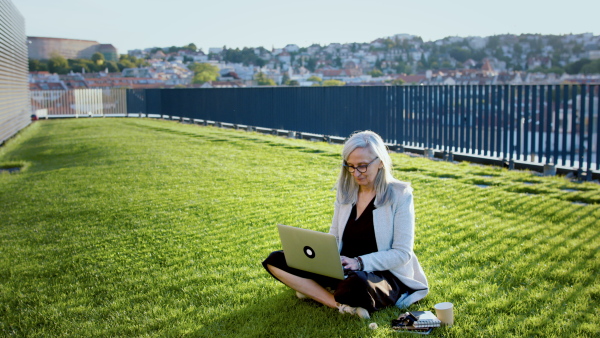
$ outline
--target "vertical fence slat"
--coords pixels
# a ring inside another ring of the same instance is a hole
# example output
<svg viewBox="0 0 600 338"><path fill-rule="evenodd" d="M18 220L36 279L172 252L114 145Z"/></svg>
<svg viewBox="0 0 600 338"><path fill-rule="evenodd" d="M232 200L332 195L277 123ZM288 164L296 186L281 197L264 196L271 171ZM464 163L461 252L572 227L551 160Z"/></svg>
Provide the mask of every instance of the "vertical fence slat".
<svg viewBox="0 0 600 338"><path fill-rule="evenodd" d="M571 111L570 118L571 122L570 133L571 137L570 138L569 150L570 158L570 167L575 167L574 163L575 161L575 154L577 150L576 144L577 122L577 118L582 112L582 110L579 111L579 115L577 112L578 110L577 101L577 92L578 86L571 86ZM581 166L581 163L578 165Z"/></svg>
<svg viewBox="0 0 600 338"><path fill-rule="evenodd" d="M561 93L560 89L561 89L560 85L555 85L554 98L555 100L553 110L554 119L553 132L553 141L554 139L553 146L553 163L558 166L559 158L559 153L560 131L560 111Z"/></svg>
<svg viewBox="0 0 600 338"><path fill-rule="evenodd" d="M496 108L497 98L497 86L490 86L491 91L490 96L490 150L491 156L498 156L496 145L497 137L497 112Z"/></svg>
<svg viewBox="0 0 600 338"><path fill-rule="evenodd" d="M545 86L543 85L539 87L539 113L540 117L539 122L539 139L538 137L539 149L540 163L548 164L547 155L545 149L545 137L547 137L548 130L546 130L546 112L545 105L546 107L545 94ZM543 163L542 161L542 157L546 157Z"/></svg>
<svg viewBox="0 0 600 338"><path fill-rule="evenodd" d="M508 98L508 94L509 86L505 85L501 87L503 99L502 110L502 118L503 116L502 123L503 127L502 134L502 142L501 144L503 157L505 160L509 160L508 155L508 143L507 136L508 138L509 114L510 109L508 103L509 102Z"/></svg>
<svg viewBox="0 0 600 338"><path fill-rule="evenodd" d="M396 88L397 92L397 97L400 99L398 103L399 109L397 109L398 116L399 116L398 120L399 128L398 126L399 134L397 137L397 142L404 147L405 143L405 130L404 132L405 124L405 97L406 87L399 86Z"/></svg>
<svg viewBox="0 0 600 338"><path fill-rule="evenodd" d="M540 153L541 142L539 142L538 134L541 134L540 129L543 126L540 122L540 115L538 112L538 95L538 86L533 84L531 92L531 146L532 152L536 157L534 162L541 163L541 157Z"/></svg>
<svg viewBox="0 0 600 338"><path fill-rule="evenodd" d="M587 131L587 151L586 155L587 161L587 179L591 181L591 174L592 166L593 158L592 160L593 137L593 122L594 112L593 108L594 94L595 86L589 86L588 89L589 96L588 101L588 108ZM599 162L597 158L598 163Z"/></svg>
<svg viewBox="0 0 600 338"><path fill-rule="evenodd" d="M584 169L584 160L585 152L584 148L585 134L585 123L586 119L585 104L587 86L583 84L580 88L581 90L580 103L579 116L579 120L578 137L579 135L578 144L578 148L577 146L579 156L578 161L579 163L578 168L579 178L581 178L580 174L581 175ZM575 133L572 134L575 135Z"/></svg>
<svg viewBox="0 0 600 338"><path fill-rule="evenodd" d="M523 128L523 136L522 140L523 146L523 160L527 161L529 154L530 156L529 143L529 128L530 110L529 112L530 104L530 90L529 86L524 86L524 95L522 104L523 108L523 116L522 120Z"/></svg>
<svg viewBox="0 0 600 338"><path fill-rule="evenodd" d="M485 92L485 85L476 85L477 95L476 123L477 145L477 150L476 154L483 156L485 156L485 108L486 101Z"/></svg>
<svg viewBox="0 0 600 338"><path fill-rule="evenodd" d="M561 140L562 140L560 152L561 162L562 166L566 166L567 154L568 120L569 107L568 103L569 99L569 88L565 85L563 88L563 102L562 121Z"/></svg>
<svg viewBox="0 0 600 338"><path fill-rule="evenodd" d="M522 111L523 105L523 86L520 85L516 87L517 91L516 96L516 107L517 113L515 122L516 124L516 145L515 160L521 160L522 148L522 143L523 121L523 109Z"/></svg>

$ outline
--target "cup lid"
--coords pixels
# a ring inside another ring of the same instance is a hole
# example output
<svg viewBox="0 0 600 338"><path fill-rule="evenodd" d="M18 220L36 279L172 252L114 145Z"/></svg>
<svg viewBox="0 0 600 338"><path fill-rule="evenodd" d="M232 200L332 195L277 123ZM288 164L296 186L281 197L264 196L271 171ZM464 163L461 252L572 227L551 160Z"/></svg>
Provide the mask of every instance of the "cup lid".
<svg viewBox="0 0 600 338"><path fill-rule="evenodd" d="M443 302L435 305L434 308L437 310L444 310L453 308L453 304L449 302Z"/></svg>

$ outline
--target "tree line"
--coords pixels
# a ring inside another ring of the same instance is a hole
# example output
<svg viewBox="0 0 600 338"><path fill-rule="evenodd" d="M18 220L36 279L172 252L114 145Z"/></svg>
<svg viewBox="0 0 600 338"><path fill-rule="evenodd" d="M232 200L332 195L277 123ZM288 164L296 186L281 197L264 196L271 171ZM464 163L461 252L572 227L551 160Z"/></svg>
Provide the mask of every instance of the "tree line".
<svg viewBox="0 0 600 338"><path fill-rule="evenodd" d="M102 53L95 52L90 59L69 59L57 54L51 56L50 59L44 60L29 59L29 72L40 71L46 71L63 75L71 72L76 73L84 73L107 71L110 73L119 72L126 68L136 68L150 65L143 59L128 55L120 55L119 61L107 61Z"/></svg>

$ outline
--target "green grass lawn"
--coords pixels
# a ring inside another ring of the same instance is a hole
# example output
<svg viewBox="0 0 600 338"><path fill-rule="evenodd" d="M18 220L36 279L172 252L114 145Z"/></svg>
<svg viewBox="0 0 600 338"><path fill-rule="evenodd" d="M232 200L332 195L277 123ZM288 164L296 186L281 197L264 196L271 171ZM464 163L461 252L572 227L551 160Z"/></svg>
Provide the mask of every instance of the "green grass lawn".
<svg viewBox="0 0 600 338"><path fill-rule="evenodd" d="M333 188L339 168L341 146L236 131L144 119L72 119L35 122L0 149L0 167L22 167L19 173L0 173L0 336L95 336L382 337L411 334L393 332L388 326L402 311L391 307L375 314L366 322L306 300L298 300L293 292L271 278L259 264L270 252L280 248L276 226L277 222L327 232L332 215L335 192ZM408 310L431 309L435 303L447 301L455 304L455 327L436 329L432 335L450 337L543 337L598 336L600 329L600 186L593 183L575 183L560 177L541 177L535 174L489 167L435 161L393 153L396 177L413 183L417 218L415 250L429 279L431 294ZM376 331L367 327L372 321L380 325Z"/></svg>

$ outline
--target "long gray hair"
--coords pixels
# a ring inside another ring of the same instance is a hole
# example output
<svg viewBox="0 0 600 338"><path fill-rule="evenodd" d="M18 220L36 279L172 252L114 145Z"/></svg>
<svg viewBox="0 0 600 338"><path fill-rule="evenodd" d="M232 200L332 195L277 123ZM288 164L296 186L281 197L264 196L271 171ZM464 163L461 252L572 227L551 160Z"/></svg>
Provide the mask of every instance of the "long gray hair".
<svg viewBox="0 0 600 338"><path fill-rule="evenodd" d="M367 148L382 161L383 166L377 173L374 184L376 195L375 205L379 206L387 204L391 197L389 192L388 185L392 182L397 181L392 175L392 162L385 144L380 136L374 132L367 130L368 131L357 132L351 135L349 139L345 142L342 152L343 161L347 161L350 154L357 148ZM351 174L342 165L337 183L337 202L344 204L356 204L359 186Z"/></svg>

